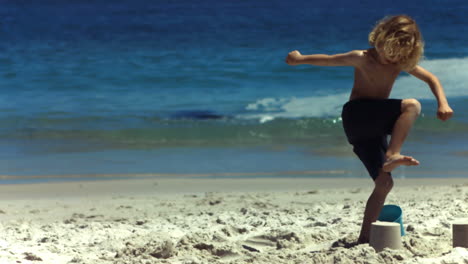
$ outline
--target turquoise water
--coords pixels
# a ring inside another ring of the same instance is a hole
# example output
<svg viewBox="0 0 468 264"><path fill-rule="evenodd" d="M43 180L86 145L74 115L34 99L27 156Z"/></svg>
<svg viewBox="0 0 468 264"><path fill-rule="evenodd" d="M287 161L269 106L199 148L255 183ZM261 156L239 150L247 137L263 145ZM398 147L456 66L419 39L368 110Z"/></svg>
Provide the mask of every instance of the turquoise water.
<svg viewBox="0 0 468 264"><path fill-rule="evenodd" d="M423 114L416 125L404 150L421 160L421 167L400 172L401 177L422 177L430 171L434 177L465 176L459 172L465 170L468 123L467 109L468 53L464 32L467 27L466 11L468 7L466 1L393 1L387 5L373 1L256 1L111 1L33 1L3 1L0 10L0 175L11 175L5 179L30 179L34 176L58 175L60 179L77 179L70 175L135 174L165 174L171 177L195 174L216 175L279 176L333 176L340 170L345 177L367 177L362 166L353 155L344 137L339 117L342 105L347 100L352 84L352 69L304 66L290 67L283 61L289 51L298 49L304 53L334 53L367 48L367 34L377 20L388 14L406 13L414 17L420 25L426 42L426 58L421 64L441 79L455 113L451 121L443 123L435 119L436 104L428 87L413 77L402 74L395 85L392 98L418 98L423 103Z"/></svg>

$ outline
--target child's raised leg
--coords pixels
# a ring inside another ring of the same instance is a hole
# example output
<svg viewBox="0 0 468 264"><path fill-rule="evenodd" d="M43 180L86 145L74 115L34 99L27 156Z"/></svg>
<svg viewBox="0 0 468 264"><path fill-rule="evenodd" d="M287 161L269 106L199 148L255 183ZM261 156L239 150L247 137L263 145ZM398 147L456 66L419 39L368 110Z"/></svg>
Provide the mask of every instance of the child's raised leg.
<svg viewBox="0 0 468 264"><path fill-rule="evenodd" d="M392 133L391 138L388 149L386 153L386 161L383 166L383 171L390 172L397 167L403 165L410 166L415 165L419 165L419 161L410 156L405 156L400 154L401 148L413 124L419 115L421 111L421 104L415 99L404 99L401 106L402 112L400 116L397 120L394 126Z"/></svg>
<svg viewBox="0 0 468 264"><path fill-rule="evenodd" d="M388 194L391 190L393 186L393 180L391 174L387 172L381 170L378 176L375 181L375 185L374 189L367 202L365 210L364 217L358 243L369 243L371 224L377 220L381 210L382 210L385 200Z"/></svg>

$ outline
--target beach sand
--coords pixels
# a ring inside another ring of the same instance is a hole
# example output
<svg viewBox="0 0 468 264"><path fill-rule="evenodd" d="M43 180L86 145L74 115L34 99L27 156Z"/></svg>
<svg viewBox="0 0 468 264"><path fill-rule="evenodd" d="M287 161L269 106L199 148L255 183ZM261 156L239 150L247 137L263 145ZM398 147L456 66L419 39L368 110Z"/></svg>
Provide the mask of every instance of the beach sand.
<svg viewBox="0 0 468 264"><path fill-rule="evenodd" d="M468 179L395 179L395 185L385 204L396 204L402 207L406 234L402 239L404 247L400 250L385 250L377 254L367 243L347 248L358 237L365 204L374 184L370 179L308 179L302 178L278 179L179 179L146 178L142 179L11 185L0 185L0 263L49 263L53 264L70 263L108 264L159 263L326 263L468 263L468 250L464 248L452 248L451 222L468 216Z"/></svg>

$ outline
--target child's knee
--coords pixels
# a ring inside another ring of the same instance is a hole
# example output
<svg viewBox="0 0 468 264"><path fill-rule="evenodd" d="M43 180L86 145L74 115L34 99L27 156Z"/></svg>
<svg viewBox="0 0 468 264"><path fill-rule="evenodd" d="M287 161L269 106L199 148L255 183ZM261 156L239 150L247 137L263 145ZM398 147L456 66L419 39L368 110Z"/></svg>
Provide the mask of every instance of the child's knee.
<svg viewBox="0 0 468 264"><path fill-rule="evenodd" d="M418 115L420 114L421 110L421 105L419 101L413 98L409 99L404 99L402 102L402 112L405 112L410 111L415 113Z"/></svg>
<svg viewBox="0 0 468 264"><path fill-rule="evenodd" d="M390 173L381 171L379 174L379 175L375 181L375 190L378 191L378 192L386 195L387 194L392 190L394 184L393 179Z"/></svg>

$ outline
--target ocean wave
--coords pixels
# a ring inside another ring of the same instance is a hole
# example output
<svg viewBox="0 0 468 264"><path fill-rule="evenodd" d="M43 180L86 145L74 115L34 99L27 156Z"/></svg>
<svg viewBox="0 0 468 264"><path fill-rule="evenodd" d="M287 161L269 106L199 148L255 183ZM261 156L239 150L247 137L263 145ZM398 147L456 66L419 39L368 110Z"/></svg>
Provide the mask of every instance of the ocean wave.
<svg viewBox="0 0 468 264"><path fill-rule="evenodd" d="M305 119L280 119L263 124L249 120L227 119L194 119L190 121L183 119L161 120L154 120L145 127L123 128L86 125L80 128L78 124L67 129L62 126L55 127L52 122L45 126L42 119L41 127L34 127L31 121L29 127L0 127L0 139L9 141L34 142L38 141L53 142L63 142L63 144L43 144L44 150L59 147L61 151L70 151L78 149L74 142L82 146L86 146L86 150L95 147L99 149L103 148L120 149L149 149L163 147L192 146L228 146L284 144L309 144L306 142L312 142L317 138L321 138L321 143L325 137L330 139L329 143L336 141L343 141L343 137L341 124L332 119L311 118ZM102 123L102 119L96 122Z"/></svg>
<svg viewBox="0 0 468 264"><path fill-rule="evenodd" d="M163 147L223 147L292 145L307 146L314 148L322 146L340 146L347 145L340 118L336 117L325 118L310 117L306 118L279 118L266 122L260 123L256 120L228 118L224 119L208 118L187 120L183 119L158 119L146 120L145 126L119 126L121 127L103 125L103 120L95 120L93 124L83 124L82 119L69 120L67 127L53 121L49 122L43 118L37 122L29 122L29 127L0 125L0 137L2 142L16 142L21 146L26 146L33 142L41 142L40 153L57 152L97 151L108 149L155 149ZM441 125L441 122L434 117L427 117L423 116L417 121L412 134L433 136L439 134L461 135L468 133L468 124L454 120Z"/></svg>
<svg viewBox="0 0 468 264"><path fill-rule="evenodd" d="M247 111L254 112L238 116L242 118L258 119L262 122L269 121L278 118L289 118L312 117L328 117L339 116L341 111L341 107L347 100L350 94L343 93L333 95L299 98L294 97L288 98L266 98L258 100L256 102L249 104L246 108Z"/></svg>
<svg viewBox="0 0 468 264"><path fill-rule="evenodd" d="M468 97L468 90L466 87L466 83L468 83L468 76L466 73L468 70L468 57L462 58L438 59L432 59L423 60L420 65L437 76L443 85L446 96L450 98L464 97ZM435 100L434 96L427 84L412 76L407 75L399 78L396 82L392 93L392 97L426 99Z"/></svg>

